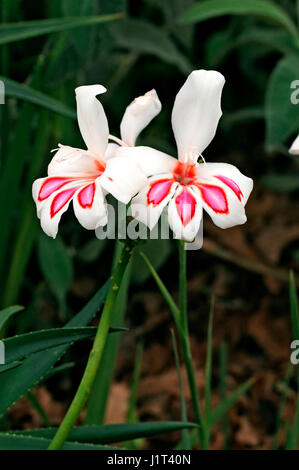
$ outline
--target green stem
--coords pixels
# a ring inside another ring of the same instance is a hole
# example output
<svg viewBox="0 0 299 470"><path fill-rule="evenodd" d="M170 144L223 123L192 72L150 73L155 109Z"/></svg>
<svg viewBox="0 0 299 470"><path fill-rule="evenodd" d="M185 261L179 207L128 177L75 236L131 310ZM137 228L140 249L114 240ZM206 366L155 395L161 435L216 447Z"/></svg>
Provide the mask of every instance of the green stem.
<svg viewBox="0 0 299 470"><path fill-rule="evenodd" d="M179 245L179 302L181 321L182 326L184 333L188 335L188 329L187 308L187 288L186 284L187 280L187 270L186 253L184 241L180 240L178 241Z"/></svg>
<svg viewBox="0 0 299 470"><path fill-rule="evenodd" d="M200 443L202 449L207 449L208 445L206 437L205 425L202 413L196 384L195 375L189 338L187 307L187 266L185 245L184 241L179 240L179 294L180 316L180 321L182 333L180 333L180 338L183 356L187 373L190 391L195 415L197 421L200 427L199 430Z"/></svg>
<svg viewBox="0 0 299 470"><path fill-rule="evenodd" d="M93 424L103 424L104 421L109 393L115 370L115 363L120 340L120 334L109 335L106 343L102 357L86 408L86 414L84 420L84 424L92 425ZM130 285L130 267L129 265L123 277L122 283L114 307L113 317L115 325L122 325L126 308L129 285ZM115 245L111 272L113 273L122 252L123 244L120 240L116 240Z"/></svg>
<svg viewBox="0 0 299 470"><path fill-rule="evenodd" d="M126 244L123 249L121 256L115 268L114 274L111 277L111 283L105 305L100 320L97 332L84 374L75 396L67 412L50 445L48 450L57 450L62 448L64 443L68 436L87 400L92 386L102 357L108 334L115 303L124 273L131 257L133 249L132 245Z"/></svg>
<svg viewBox="0 0 299 470"><path fill-rule="evenodd" d="M198 429L201 448L203 449L207 449L205 426L202 413L198 395L197 387L195 377L195 373L192 358L191 350L190 346L189 337L184 335L180 335L180 339L182 350L183 357L187 373L188 381L196 420L199 425L199 429Z"/></svg>
<svg viewBox="0 0 299 470"><path fill-rule="evenodd" d="M205 427L198 396L192 359L190 346L188 333L183 329L185 323L187 326L187 317L181 322L181 313L168 290L149 260L144 253L140 252L141 255L148 267L160 290L170 309L177 327L181 344L182 352L187 374L189 385L195 416L199 426L198 430L200 443L202 448L206 448L205 437ZM186 281L185 279L184 284L186 289Z"/></svg>
<svg viewBox="0 0 299 470"><path fill-rule="evenodd" d="M174 354L178 377L179 387L180 389L181 407L182 422L184 423L188 422L186 402L184 394L184 390L179 358L178 352L175 335L173 330L171 330L172 341L173 345ZM184 429L182 432L182 440L183 450L191 450L192 448L188 429Z"/></svg>

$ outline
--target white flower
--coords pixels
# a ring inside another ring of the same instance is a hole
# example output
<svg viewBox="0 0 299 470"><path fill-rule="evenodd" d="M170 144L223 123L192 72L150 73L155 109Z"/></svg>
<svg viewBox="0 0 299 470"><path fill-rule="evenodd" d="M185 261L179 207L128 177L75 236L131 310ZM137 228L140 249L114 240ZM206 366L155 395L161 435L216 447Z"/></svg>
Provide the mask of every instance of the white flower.
<svg viewBox="0 0 299 470"><path fill-rule="evenodd" d="M243 175L234 165L222 163L197 163L198 158L213 139L222 113L220 104L222 89L226 80L219 72L213 71L198 70L191 73L176 97L172 113L172 125L178 149L178 159L148 147L120 147L116 150L115 155L125 157L129 156L135 161L140 163L143 170L148 177L147 183L139 193L132 201L131 206L132 215L139 221L144 223L151 229L156 225L164 207L168 205L168 221L177 238L192 241L195 237L199 229L202 217L202 208L206 210L216 225L222 228L226 228L246 222L245 205L253 186L253 180Z"/></svg>
<svg viewBox="0 0 299 470"><path fill-rule="evenodd" d="M133 101L126 109L120 125L120 131L121 139L118 138L112 135L108 135L110 139L115 141L118 145L114 143L109 143L106 153L106 158L113 157L119 145L133 147L135 144L136 140L140 133L161 110L161 103L155 90L153 89L143 95L136 98Z"/></svg>
<svg viewBox="0 0 299 470"><path fill-rule="evenodd" d="M289 153L295 155L299 155L299 134L291 146L289 150Z"/></svg>
<svg viewBox="0 0 299 470"><path fill-rule="evenodd" d="M37 214L41 221L41 225L46 234L55 238L61 216L67 209L71 201L73 201L74 212L81 225L87 229L94 229L107 224L107 212L105 194L110 193L121 202L127 204L136 193L144 186L146 179L138 163L126 158L107 158L107 152L109 131L108 124L104 110L96 96L105 92L105 88L99 84L89 86L82 86L76 89L77 115L80 130L88 150L82 150L68 146L60 145L48 167L48 177L36 180L33 185L33 197L37 206Z"/></svg>

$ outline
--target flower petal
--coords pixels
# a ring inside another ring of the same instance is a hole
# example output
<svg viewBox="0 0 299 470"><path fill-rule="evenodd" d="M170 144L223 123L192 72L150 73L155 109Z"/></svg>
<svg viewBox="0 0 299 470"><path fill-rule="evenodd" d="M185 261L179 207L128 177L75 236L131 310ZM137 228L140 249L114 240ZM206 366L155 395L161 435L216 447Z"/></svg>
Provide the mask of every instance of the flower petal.
<svg viewBox="0 0 299 470"><path fill-rule="evenodd" d="M139 164L136 163L131 159L124 157L115 157L107 160L106 165L106 169L99 179L103 188L117 199L125 204L127 204L131 199L146 183L146 178Z"/></svg>
<svg viewBox="0 0 299 470"><path fill-rule="evenodd" d="M188 77L185 83L177 94L172 113L172 125L177 145L179 159L184 161L189 153L193 153L197 160L198 154L202 153L212 140L215 134L219 120L222 114L221 107L221 95L225 80L222 74L216 71L197 70L192 72Z"/></svg>
<svg viewBox="0 0 299 470"><path fill-rule="evenodd" d="M228 188L234 193L239 200L245 206L253 187L253 180L244 175L233 165L225 163L208 163L204 164L200 164L196 169L197 179L200 182L205 182L214 185L223 187L226 192Z"/></svg>
<svg viewBox="0 0 299 470"><path fill-rule="evenodd" d="M245 210L244 206L235 193L226 185L219 180L219 184L198 183L196 186L201 195L203 208L206 210L212 219L215 225L223 229L232 227L236 225L240 225L245 223L247 219L245 214ZM195 186L193 186L194 190Z"/></svg>
<svg viewBox="0 0 299 470"><path fill-rule="evenodd" d="M47 198L40 202L37 199L37 214L41 221L41 226L45 233L49 236L55 238L57 234L58 230L58 226L62 215L68 208L70 203L74 196L76 192L79 188L72 183L64 186L58 190L54 192ZM44 179L36 180L33 186L33 193L35 199L38 192L38 186L43 184L42 180L46 180Z"/></svg>
<svg viewBox="0 0 299 470"><path fill-rule="evenodd" d="M59 143L59 148L52 159L48 167L48 175L53 176L84 177L89 177L98 175L104 171L105 167L105 162L102 163L85 151L68 146L64 146Z"/></svg>
<svg viewBox="0 0 299 470"><path fill-rule="evenodd" d="M190 241L194 240L199 230L202 218L202 203L198 193L190 187L180 185L177 189L174 196L169 203L168 208L168 216L169 224L175 235L175 238Z"/></svg>
<svg viewBox="0 0 299 470"><path fill-rule="evenodd" d="M229 214L229 208L227 198L224 190L220 187L214 185L206 184L199 184L198 187L200 189L203 201L217 214Z"/></svg>
<svg viewBox="0 0 299 470"><path fill-rule="evenodd" d="M177 159L167 154L154 149L150 147L140 146L134 147L120 147L116 150L115 155L122 158L126 157L131 159L140 165L143 171L146 176L151 176L163 173L168 173L173 172L178 163Z"/></svg>
<svg viewBox="0 0 299 470"><path fill-rule="evenodd" d="M154 89L137 98L126 108L120 127L121 133L121 138L128 146L134 146L137 138L140 133L161 110L161 103L155 90Z"/></svg>
<svg viewBox="0 0 299 470"><path fill-rule="evenodd" d="M173 179L172 173L166 174L165 173L148 179L148 183L146 185L131 201L131 215L141 222L148 226L152 230L157 223L165 206L166 206L173 195L178 184Z"/></svg>
<svg viewBox="0 0 299 470"><path fill-rule="evenodd" d="M77 185L74 179L70 178L58 177L48 177L44 178L40 178L34 181L32 188L32 195L37 207L37 214L40 219L42 209L46 203L51 199L57 194L59 190L63 191L63 190L71 188Z"/></svg>
<svg viewBox="0 0 299 470"><path fill-rule="evenodd" d="M34 184L34 199L39 201L40 202L46 199L50 196L56 191L60 189L64 186L72 181L72 179L71 178L63 177L47 177L49 178L44 178L37 180ZM37 182L38 182L42 180L42 184L38 186ZM38 190L37 192L37 188L39 188Z"/></svg>
<svg viewBox="0 0 299 470"><path fill-rule="evenodd" d="M299 134L291 146L289 150L289 153L295 155L299 155Z"/></svg>
<svg viewBox="0 0 299 470"><path fill-rule="evenodd" d="M105 160L110 159L108 158L113 158L115 156L116 152L119 147L119 145L115 143L108 143L108 145L105 154Z"/></svg>
<svg viewBox="0 0 299 470"><path fill-rule="evenodd" d="M85 186L78 191L77 192L73 199L74 212L78 220L83 227L89 230L93 230L99 227L107 224L107 212L105 199L100 185L99 178L93 182Z"/></svg>
<svg viewBox="0 0 299 470"><path fill-rule="evenodd" d="M81 225L87 229L94 229L101 225L105 225L107 221L106 206L103 193L98 179L88 181L78 178L48 177L39 179L34 182L32 192L37 208L37 214L41 221L42 228L48 236L55 238L57 234L59 223L62 215L68 208L72 199L73 201L75 214Z"/></svg>
<svg viewBox="0 0 299 470"><path fill-rule="evenodd" d="M101 103L97 100L96 96L106 92L106 89L100 85L92 85L88 86L83 86L76 88L77 112L79 127L83 138L89 151L103 159L108 143L109 132L107 119Z"/></svg>

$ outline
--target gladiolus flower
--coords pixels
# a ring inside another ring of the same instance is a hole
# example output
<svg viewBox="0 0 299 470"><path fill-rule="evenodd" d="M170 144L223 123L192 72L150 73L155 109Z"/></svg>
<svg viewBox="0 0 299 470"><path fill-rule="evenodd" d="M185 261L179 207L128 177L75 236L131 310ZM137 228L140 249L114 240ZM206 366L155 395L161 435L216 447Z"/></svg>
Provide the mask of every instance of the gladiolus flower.
<svg viewBox="0 0 299 470"><path fill-rule="evenodd" d="M109 136L110 139L115 141L118 145L112 143L109 143L107 151L108 158L113 155L118 146L119 145L132 147L135 146L136 140L141 132L161 110L161 103L155 90L153 89L143 95L136 98L133 101L126 109L120 125L120 131L121 139L112 135Z"/></svg>
<svg viewBox="0 0 299 470"><path fill-rule="evenodd" d="M176 238L192 241L195 237L200 227L202 216L202 208L206 210L216 225L222 228L226 228L245 223L246 217L244 208L253 186L253 180L243 175L234 165L223 163L205 163L201 154L213 139L222 113L221 108L221 95L225 80L219 72L213 71L198 70L191 73L176 97L172 113L172 125L178 149L178 159L149 147L119 147L114 154L125 157L130 156L135 162L139 162L144 172L148 176L147 183L139 193L132 199L131 208L132 215L151 229L155 226L165 206L168 206L168 220ZM197 159L201 156L204 163L198 164Z"/></svg>
<svg viewBox="0 0 299 470"><path fill-rule="evenodd" d="M127 204L136 193L144 186L146 179L138 163L126 158L111 158L107 155L109 131L107 119L103 108L96 96L105 92L105 88L100 85L82 86L76 89L77 113L79 128L88 150L82 150L68 146L60 145L48 167L48 177L36 180L33 185L33 197L37 206L37 214L41 221L41 225L46 234L54 238L58 230L58 225L62 215L67 209L71 201L73 201L74 212L81 225L87 229L94 229L107 224L107 210L105 197L107 193L111 193L118 200Z"/></svg>

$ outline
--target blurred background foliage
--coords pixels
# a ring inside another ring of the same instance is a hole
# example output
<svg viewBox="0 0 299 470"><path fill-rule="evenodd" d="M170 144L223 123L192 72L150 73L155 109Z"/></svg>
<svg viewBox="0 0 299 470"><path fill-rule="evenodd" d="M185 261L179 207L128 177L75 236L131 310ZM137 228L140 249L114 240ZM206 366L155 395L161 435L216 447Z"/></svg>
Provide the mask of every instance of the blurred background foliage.
<svg viewBox="0 0 299 470"><path fill-rule="evenodd" d="M95 239L94 234L81 229L70 209L63 217L57 239L52 240L42 233L31 196L32 181L45 175L51 155L49 151L61 143L79 148L83 145L76 121L74 88L80 85L101 83L109 90L101 97L108 119L111 133L118 136L120 121L126 107L135 97L155 87L162 103L162 111L139 138L138 144L151 146L174 155L176 151L170 123L170 116L175 96L190 71L201 68L217 69L227 78L222 101L223 114L217 135L204 156L209 161L226 161L237 165L245 174L254 178L259 188L266 188L272 192L282 192L293 200L299 191L298 157L288 155L288 149L299 130L298 104L291 103L292 83L299 78L298 2L291 0L249 0L235 1L205 0L198 2L191 0L57 0L33 2L26 0L1 0L0 52L1 56L1 76L6 88L6 105L0 105L1 127L0 153L1 163L0 186L0 277L1 287L0 300L2 308L18 303L27 307L10 324L11 331L19 333L64 324L108 277L113 251L112 243ZM169 259L169 266L173 266L173 242L164 240L146 243L144 250L157 270ZM149 275L144 263L136 255L130 277L137 288L141 290ZM295 244L291 252L288 267L297 267L299 250Z"/></svg>

